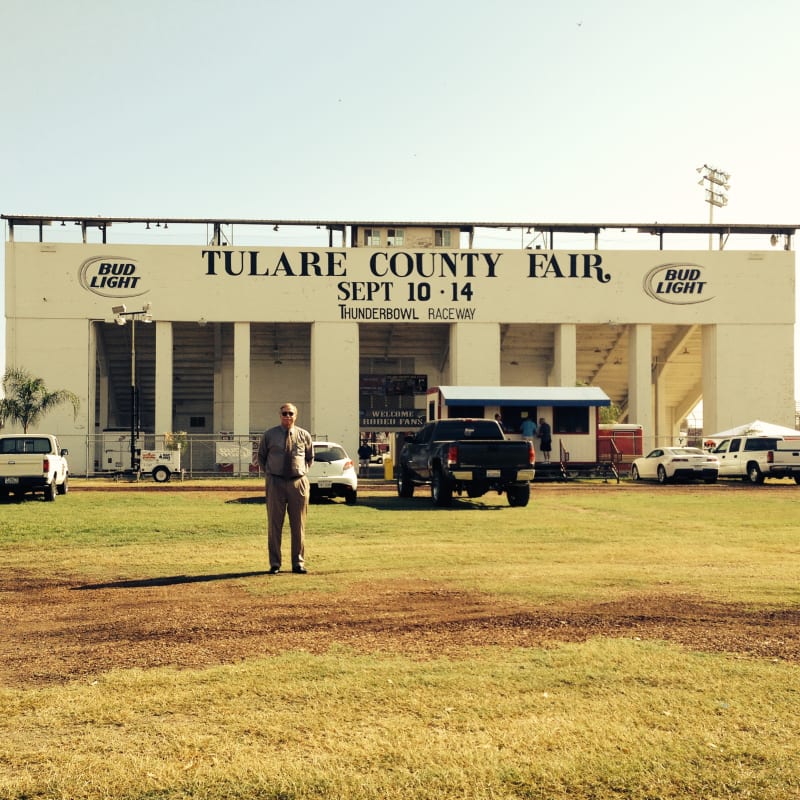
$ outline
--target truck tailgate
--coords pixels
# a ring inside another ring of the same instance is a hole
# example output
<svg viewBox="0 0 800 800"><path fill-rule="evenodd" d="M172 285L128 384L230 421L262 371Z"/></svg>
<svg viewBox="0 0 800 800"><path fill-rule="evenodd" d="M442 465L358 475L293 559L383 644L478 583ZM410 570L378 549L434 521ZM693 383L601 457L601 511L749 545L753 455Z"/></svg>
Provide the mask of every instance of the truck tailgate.
<svg viewBox="0 0 800 800"><path fill-rule="evenodd" d="M43 465L43 456L39 455L10 455L0 456L0 484L6 478L12 478L5 483L16 483L13 479L23 476L32 476L44 474Z"/></svg>
<svg viewBox="0 0 800 800"><path fill-rule="evenodd" d="M458 464L462 467L484 467L493 469L500 468L521 468L529 466L528 443L523 441L476 441L458 441Z"/></svg>

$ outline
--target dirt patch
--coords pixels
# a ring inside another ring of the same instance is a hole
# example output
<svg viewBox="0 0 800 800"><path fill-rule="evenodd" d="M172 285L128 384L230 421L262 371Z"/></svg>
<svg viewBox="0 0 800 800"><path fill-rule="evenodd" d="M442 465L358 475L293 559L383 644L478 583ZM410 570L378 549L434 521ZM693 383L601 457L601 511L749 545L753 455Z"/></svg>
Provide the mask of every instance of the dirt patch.
<svg viewBox="0 0 800 800"><path fill-rule="evenodd" d="M45 685L93 676L114 668L148 668L171 665L180 668L199 668L298 649L320 654L338 643L362 652L398 653L419 659L458 654L477 646L544 647L561 642L579 642L599 635L669 641L693 650L800 662L800 609L756 610L739 604L713 602L703 598L656 593L604 603L580 603L531 607L480 594L455 591L419 581L355 585L335 595L306 591L301 584L310 578L285 574L270 576L263 572L120 581L90 585L77 579L48 580L5 569L0 578L0 683L13 686ZM293 592L287 595L253 594L244 585L253 581L291 581ZM700 487L689 485L659 488L661 492L728 491L728 486ZM638 491L639 484L581 486L581 491ZM264 502L258 488L239 502ZM196 489L225 497L228 486ZM551 485L536 491L563 491L560 485ZM734 490L748 490L741 483Z"/></svg>
<svg viewBox="0 0 800 800"><path fill-rule="evenodd" d="M7 572L0 580L3 622L0 638L0 683L15 686L45 685L95 675L113 668L147 668L169 665L193 669L297 649L320 654L337 643L365 652L399 653L418 658L460 654L472 646L538 647L602 636L666 640L693 649L800 662L800 611L756 611L733 604L715 603L696 598L653 594L614 602L526 608L486 596L452 591L414 582L356 586L333 596L300 590L287 596L254 595L243 588L243 579L299 582L308 579L290 574L271 576L262 573L170 578L89 585L85 583L48 581Z"/></svg>

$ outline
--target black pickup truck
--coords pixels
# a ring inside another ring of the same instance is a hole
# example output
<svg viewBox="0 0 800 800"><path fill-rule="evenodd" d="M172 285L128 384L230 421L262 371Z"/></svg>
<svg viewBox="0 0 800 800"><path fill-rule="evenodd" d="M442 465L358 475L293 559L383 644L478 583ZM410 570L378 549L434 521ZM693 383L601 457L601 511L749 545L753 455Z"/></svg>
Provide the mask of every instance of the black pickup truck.
<svg viewBox="0 0 800 800"><path fill-rule="evenodd" d="M438 506L450 506L454 493L465 493L472 498L479 497L490 491L506 492L510 506L527 506L530 496L530 483L534 477L535 454L532 444L523 440L507 440L497 421L486 419L461 419L455 418L429 422L414 435L407 438L399 456L397 486L398 496L405 498L412 497L416 485L430 485L433 502Z"/></svg>

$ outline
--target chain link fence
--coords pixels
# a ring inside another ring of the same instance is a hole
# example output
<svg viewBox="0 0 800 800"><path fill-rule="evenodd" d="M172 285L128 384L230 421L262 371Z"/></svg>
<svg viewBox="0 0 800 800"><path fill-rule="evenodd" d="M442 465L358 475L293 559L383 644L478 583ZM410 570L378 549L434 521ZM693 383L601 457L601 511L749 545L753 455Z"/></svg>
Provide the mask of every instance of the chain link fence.
<svg viewBox="0 0 800 800"><path fill-rule="evenodd" d="M167 478L174 473L188 478L257 476L261 474L256 457L260 434L239 435L187 434L178 436L143 434L137 438L135 447L142 474L154 473L161 468L160 474ZM70 435L59 437L60 444L70 451L70 468L73 475L91 477L116 476L131 471L131 432L107 431L102 434L86 436Z"/></svg>

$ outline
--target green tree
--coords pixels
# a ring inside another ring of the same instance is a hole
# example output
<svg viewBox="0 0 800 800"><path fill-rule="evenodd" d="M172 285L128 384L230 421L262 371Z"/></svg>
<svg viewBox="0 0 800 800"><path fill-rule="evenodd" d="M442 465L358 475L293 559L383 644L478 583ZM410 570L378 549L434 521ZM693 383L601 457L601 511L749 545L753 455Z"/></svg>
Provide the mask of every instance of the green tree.
<svg viewBox="0 0 800 800"><path fill-rule="evenodd" d="M599 420L600 424L612 424L617 423L622 413L620 406L612 402L610 406L604 407L600 407Z"/></svg>
<svg viewBox="0 0 800 800"><path fill-rule="evenodd" d="M622 414L622 410L620 406L612 401L610 405L611 406L599 407L599 424L616 424ZM578 381L575 386L584 387L589 386L592 384Z"/></svg>
<svg viewBox="0 0 800 800"><path fill-rule="evenodd" d="M4 396L0 401L0 428L4 427L6 420L21 424L26 434L30 426L36 424L40 418L55 407L67 402L72 404L76 418L80 405L80 401L76 394L68 390L48 391L42 378L36 378L25 369L12 367L6 370L2 382Z"/></svg>

